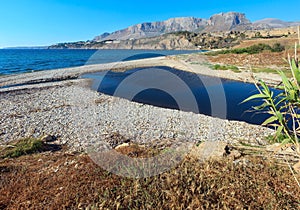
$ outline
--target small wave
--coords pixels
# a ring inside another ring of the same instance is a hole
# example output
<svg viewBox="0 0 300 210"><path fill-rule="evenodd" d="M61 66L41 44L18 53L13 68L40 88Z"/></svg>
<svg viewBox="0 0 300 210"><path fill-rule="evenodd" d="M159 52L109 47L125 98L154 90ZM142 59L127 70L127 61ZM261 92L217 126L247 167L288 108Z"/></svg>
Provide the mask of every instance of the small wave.
<svg viewBox="0 0 300 210"><path fill-rule="evenodd" d="M48 64L51 62L44 60L46 61L36 61L32 64L39 65L43 65Z"/></svg>
<svg viewBox="0 0 300 210"><path fill-rule="evenodd" d="M143 54L139 54L131 56L123 60L124 61L138 60L141 59L152 58L166 56L162 54L152 53L141 53Z"/></svg>

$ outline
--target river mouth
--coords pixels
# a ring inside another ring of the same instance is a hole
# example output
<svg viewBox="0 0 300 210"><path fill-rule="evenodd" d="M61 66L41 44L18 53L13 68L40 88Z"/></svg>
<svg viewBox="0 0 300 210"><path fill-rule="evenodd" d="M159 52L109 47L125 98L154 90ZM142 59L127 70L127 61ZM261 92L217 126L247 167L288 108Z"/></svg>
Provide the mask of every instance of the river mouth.
<svg viewBox="0 0 300 210"><path fill-rule="evenodd" d="M242 121L259 125L267 119L269 115L264 113L259 113L251 111L251 107L261 104L261 101L251 101L246 103L242 103L243 100L258 92L254 84L241 82L214 77L201 75L190 72L183 71L165 66L155 66L157 67L137 68L121 72L113 72L113 71L93 73L82 75L83 78L93 79L92 89L102 93L127 99L136 102L160 107L180 110L190 112L198 113L223 119ZM272 89L275 93L279 90Z"/></svg>

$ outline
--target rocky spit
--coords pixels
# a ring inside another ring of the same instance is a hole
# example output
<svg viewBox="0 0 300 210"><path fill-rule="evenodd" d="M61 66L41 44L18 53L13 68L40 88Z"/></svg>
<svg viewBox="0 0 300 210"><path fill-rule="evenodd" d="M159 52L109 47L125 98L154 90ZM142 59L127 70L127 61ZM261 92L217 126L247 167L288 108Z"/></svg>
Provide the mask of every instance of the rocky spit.
<svg viewBox="0 0 300 210"><path fill-rule="evenodd" d="M90 80L76 78L79 74L112 68L106 64L97 66L88 66L76 68L41 72L0 78L0 86L22 84L24 85L0 88L0 145L14 140L29 136L37 137L48 135L55 137L57 143L68 145L71 150L84 150L94 145L102 142L109 146L114 147L128 141L144 144L159 144L163 142L177 141L184 142L219 141L234 143L242 141L251 144L264 144L266 136L270 135L274 131L263 127L242 122L224 120L203 115L151 106L133 102L123 99L102 94L90 89ZM130 62L118 66L126 68L141 66L138 64L146 65L159 64L164 59L158 58L147 62L143 61Z"/></svg>

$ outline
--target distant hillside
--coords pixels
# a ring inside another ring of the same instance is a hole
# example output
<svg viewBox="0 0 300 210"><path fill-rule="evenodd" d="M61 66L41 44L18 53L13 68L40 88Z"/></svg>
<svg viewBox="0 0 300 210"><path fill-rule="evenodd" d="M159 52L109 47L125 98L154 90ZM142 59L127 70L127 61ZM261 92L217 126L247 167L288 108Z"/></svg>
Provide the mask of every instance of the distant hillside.
<svg viewBox="0 0 300 210"><path fill-rule="evenodd" d="M47 46L21 46L19 47L7 47L2 49L46 49L49 47Z"/></svg>
<svg viewBox="0 0 300 210"><path fill-rule="evenodd" d="M208 32L233 30L238 26L247 26L252 23L245 17L245 14L234 12L230 12L228 13L223 13L212 16L209 20L206 19L190 17L174 18L165 21L157 22L143 23L131 26L125 29L119 30L112 33L105 33L99 36L96 36L93 41L116 40L125 40L145 38L159 36L166 33L182 31L197 32L204 31Z"/></svg>
<svg viewBox="0 0 300 210"><path fill-rule="evenodd" d="M127 28L110 33L105 33L101 35L94 38L93 41L118 40L125 40L145 38L153 37L162 35L168 33L181 31L198 32L209 32L232 31L259 30L267 29L280 28L284 28L293 26L300 25L300 22L287 22L277 19L270 18L261 20L256 22L252 23L247 19L245 14L236 12L230 12L226 13L222 13L214 15L208 19L198 18L192 17L172 18L166 21L143 23L131 26Z"/></svg>
<svg viewBox="0 0 300 210"><path fill-rule="evenodd" d="M245 14L236 12L229 12L214 15L208 19L190 17L174 18L164 21L153 22L137 24L124 29L109 33L105 33L96 37L90 41L83 41L68 43L61 43L48 47L52 49L110 49L200 49L211 49L232 47L238 44L242 40L248 37L264 38L264 31L258 33L258 30L268 30L265 38L270 38L270 30L277 28L285 28L293 26L300 25L300 22L287 22L276 19L269 18L252 23L247 19ZM284 32L273 36L274 38L286 35ZM254 35L249 35L248 32L254 32Z"/></svg>
<svg viewBox="0 0 300 210"><path fill-rule="evenodd" d="M185 31L179 32L169 33L162 35L153 37L136 39L124 40L117 40L95 41L64 43L57 44L50 47L52 49L136 49L171 50L185 50L208 49L229 48L241 43L239 42L249 36L245 34L240 32L231 32L205 33L198 33Z"/></svg>
<svg viewBox="0 0 300 210"><path fill-rule="evenodd" d="M115 41L116 39L121 40L138 39L143 38L153 37L161 35L167 33L179 31L196 31L203 28L207 25L207 20L202 19L198 18L188 17L186 18L173 18L166 21L149 23L144 23L131 26L125 29L114 32L110 34L108 33L103 34L94 38L94 41L101 41L110 39Z"/></svg>
<svg viewBox="0 0 300 210"><path fill-rule="evenodd" d="M300 25L300 22L286 22L279 19L271 18L265 18L267 19L260 20L253 23L254 28L261 29L284 28Z"/></svg>

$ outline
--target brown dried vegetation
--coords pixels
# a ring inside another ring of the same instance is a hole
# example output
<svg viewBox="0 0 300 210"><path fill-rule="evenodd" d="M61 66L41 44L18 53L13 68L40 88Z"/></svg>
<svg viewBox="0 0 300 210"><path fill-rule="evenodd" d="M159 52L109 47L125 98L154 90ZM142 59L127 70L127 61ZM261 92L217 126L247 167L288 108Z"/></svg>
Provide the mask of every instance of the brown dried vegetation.
<svg viewBox="0 0 300 210"><path fill-rule="evenodd" d="M105 171L91 161L87 155L71 153L64 151L58 151L19 157L15 159L5 159L0 162L0 209L78 209L87 207L91 209L183 209L223 209L227 208L236 209L297 209L300 205L300 191L287 166L279 166L274 160L263 158L246 156L246 161L234 162L229 158L204 162L190 159L186 159L174 169L155 177L139 179L132 179L120 177ZM131 148L123 148L118 151L126 155L135 154L148 156L145 150L135 146Z"/></svg>
<svg viewBox="0 0 300 210"><path fill-rule="evenodd" d="M286 70L284 69L289 69L289 65L286 59L289 54L293 55L295 50L294 51L295 42L297 42L297 38L279 38L277 39L263 39L245 40L239 45L234 47L235 49L244 48L260 44L266 44L272 46L277 43L285 47L285 51L281 52L274 52L266 51L256 54L232 54L234 53L226 54L220 54L213 56L206 56L210 63L216 64L215 63L227 65L234 65L239 67L243 67L248 69L251 67L257 67L277 69ZM300 51L298 48L298 54Z"/></svg>

